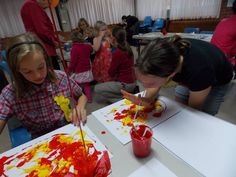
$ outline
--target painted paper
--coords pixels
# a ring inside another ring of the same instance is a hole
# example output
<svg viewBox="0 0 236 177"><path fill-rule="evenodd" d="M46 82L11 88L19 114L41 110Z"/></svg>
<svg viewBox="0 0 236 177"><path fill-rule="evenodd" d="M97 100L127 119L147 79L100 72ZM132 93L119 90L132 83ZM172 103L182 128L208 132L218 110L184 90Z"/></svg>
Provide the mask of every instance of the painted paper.
<svg viewBox="0 0 236 177"><path fill-rule="evenodd" d="M159 97L156 103L154 108L148 108L132 104L131 102L125 99L120 101L98 110L92 113L122 144L126 144L131 141L129 133L132 126L140 125L143 124L147 125L152 128L174 115L180 111L180 106L167 98L163 97ZM136 118L134 121L135 114L138 108L138 113ZM160 114L159 109L161 107L162 111Z"/></svg>
<svg viewBox="0 0 236 177"><path fill-rule="evenodd" d="M98 175L103 176L107 176L110 169L110 162L107 150L92 132L85 126L82 132L85 142L85 149L81 138L81 134L79 128L74 126L70 124L29 142L4 153L0 155L0 176L8 177L20 177L18 176L26 177L38 177L51 176L60 177L64 176L83 177L81 176L92 177Z"/></svg>

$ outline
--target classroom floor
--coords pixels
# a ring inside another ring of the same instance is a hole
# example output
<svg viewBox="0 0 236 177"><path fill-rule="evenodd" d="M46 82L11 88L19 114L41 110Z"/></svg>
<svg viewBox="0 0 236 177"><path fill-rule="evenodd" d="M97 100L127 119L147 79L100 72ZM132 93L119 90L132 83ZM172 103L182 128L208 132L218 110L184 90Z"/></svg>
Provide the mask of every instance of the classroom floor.
<svg viewBox="0 0 236 177"><path fill-rule="evenodd" d="M222 104L218 114L215 116L234 124L236 125L236 111L234 110L236 107L235 108L236 102L236 80L231 83L230 88L225 98L225 102ZM6 126L1 135L0 136L0 153L1 153L10 149L11 147L7 126ZM93 102L88 104L87 107L87 113L88 115L92 112L105 106L107 105L95 101L98 96L99 95L93 94ZM172 99L174 98L174 88L175 87L172 86L168 87L161 89L160 94L161 95L168 97ZM136 58L137 56L136 49L135 51L134 49L135 55Z"/></svg>

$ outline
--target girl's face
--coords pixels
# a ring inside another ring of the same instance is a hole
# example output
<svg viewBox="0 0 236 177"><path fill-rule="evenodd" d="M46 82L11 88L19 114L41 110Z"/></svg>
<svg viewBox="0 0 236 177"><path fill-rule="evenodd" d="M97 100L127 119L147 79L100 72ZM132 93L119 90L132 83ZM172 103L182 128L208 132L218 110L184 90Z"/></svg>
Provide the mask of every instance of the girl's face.
<svg viewBox="0 0 236 177"><path fill-rule="evenodd" d="M169 77L161 77L153 75L143 74L139 71L136 68L136 75L138 80L142 83L145 88L159 88L167 83L168 80L169 82Z"/></svg>
<svg viewBox="0 0 236 177"><path fill-rule="evenodd" d="M22 74L25 79L35 84L42 84L44 81L47 75L47 69L45 60L44 55L40 52L34 52L32 53L31 53L22 58L22 60L20 63L19 68L19 72Z"/></svg>
<svg viewBox="0 0 236 177"><path fill-rule="evenodd" d="M79 26L81 30L82 28L83 32L87 27L87 26L86 22L82 21L81 22Z"/></svg>

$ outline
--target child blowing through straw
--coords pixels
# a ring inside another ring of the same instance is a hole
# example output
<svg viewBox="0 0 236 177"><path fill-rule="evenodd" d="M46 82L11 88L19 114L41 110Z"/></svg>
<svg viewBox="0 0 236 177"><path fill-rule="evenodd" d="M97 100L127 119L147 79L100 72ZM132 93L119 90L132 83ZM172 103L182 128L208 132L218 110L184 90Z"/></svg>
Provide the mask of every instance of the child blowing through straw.
<svg viewBox="0 0 236 177"><path fill-rule="evenodd" d="M71 98L72 96L68 84L69 86L68 80L65 73L60 71L54 71L50 65L50 61L49 57L40 41L31 33L26 33L13 38L7 51L7 61L13 75L13 83L6 86L3 90L0 96L0 132L2 131L8 119L15 115L29 131L32 135L33 138L37 137L60 127L66 124L63 112L54 100L55 96L62 96L65 98ZM74 96L78 101L76 107L78 115L77 117L74 113L70 118L77 126L80 118L84 123L87 119L85 107L87 100L80 88L75 81L71 80L70 81Z"/></svg>
<svg viewBox="0 0 236 177"><path fill-rule="evenodd" d="M73 79L82 86L86 95L88 99L88 102L92 102L92 96L90 86L90 82L93 81L93 76L91 68L90 57L90 55L93 50L91 45L87 43L83 43L85 42L82 34L76 31L72 33L72 39L73 43L71 53L71 62L69 68L69 72L72 73L71 78Z"/></svg>

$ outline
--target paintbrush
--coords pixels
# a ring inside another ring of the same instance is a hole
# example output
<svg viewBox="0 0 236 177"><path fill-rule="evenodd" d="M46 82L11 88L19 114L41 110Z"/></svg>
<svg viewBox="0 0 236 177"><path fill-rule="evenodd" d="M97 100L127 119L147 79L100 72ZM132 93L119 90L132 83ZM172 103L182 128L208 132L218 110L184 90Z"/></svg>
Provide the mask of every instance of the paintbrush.
<svg viewBox="0 0 236 177"><path fill-rule="evenodd" d="M134 121L133 125L133 129L136 135L138 135L140 138L140 136L137 129L134 124L138 114L141 104L142 101L140 99L140 101L137 108L136 109L135 114L133 119ZM146 91L145 89L141 95L141 99L143 97L145 97L146 93Z"/></svg>

